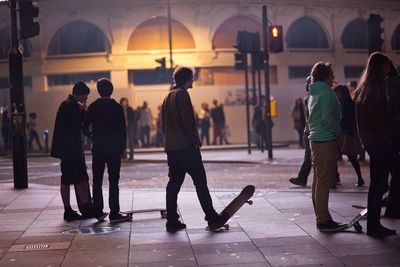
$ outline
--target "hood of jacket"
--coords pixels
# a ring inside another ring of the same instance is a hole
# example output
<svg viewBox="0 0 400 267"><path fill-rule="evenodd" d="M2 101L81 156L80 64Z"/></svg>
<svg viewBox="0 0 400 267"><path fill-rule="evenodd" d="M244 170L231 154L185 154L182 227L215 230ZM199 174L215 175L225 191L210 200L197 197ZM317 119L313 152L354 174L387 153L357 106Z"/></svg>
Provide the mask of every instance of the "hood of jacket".
<svg viewBox="0 0 400 267"><path fill-rule="evenodd" d="M330 90L332 90L326 83L318 81L319 82L311 83L309 91L311 96L314 96L319 94L324 93Z"/></svg>

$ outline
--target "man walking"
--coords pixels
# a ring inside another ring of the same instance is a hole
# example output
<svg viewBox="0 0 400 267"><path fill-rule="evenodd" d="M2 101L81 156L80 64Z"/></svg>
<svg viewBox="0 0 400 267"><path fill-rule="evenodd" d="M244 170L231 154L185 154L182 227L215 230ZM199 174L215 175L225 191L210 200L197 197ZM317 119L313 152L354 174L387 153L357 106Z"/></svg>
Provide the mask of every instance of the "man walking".
<svg viewBox="0 0 400 267"><path fill-rule="evenodd" d="M129 220L129 218L120 214L119 195L119 183L120 175L121 157L124 153L126 145L126 130L124 112L120 104L110 97L113 92L113 84L107 79L100 79L97 83L97 89L100 96L97 100L90 105L87 111L83 125L83 132L92 139L93 143L92 151L93 159L92 167L93 173L93 203L95 215L98 218L104 217L108 214L103 212L104 205L103 201L102 186L105 164L107 166L109 177L109 201L110 213L109 217L112 224ZM90 125L93 129L90 131Z"/></svg>
<svg viewBox="0 0 400 267"><path fill-rule="evenodd" d="M193 87L194 75L192 68L182 67L178 67L174 72L173 76L175 85L165 98L162 105L162 127L165 137L165 150L167 154L169 170L169 181L166 190L167 219L166 228L168 232L174 232L186 228L186 225L179 220L179 216L177 212L177 197L187 172L192 177L201 206L205 215L205 219L209 225L218 221L220 217L214 209L207 184L207 179L200 152L201 142L196 127L194 114L190 97L187 90Z"/></svg>
<svg viewBox="0 0 400 267"><path fill-rule="evenodd" d="M219 139L219 143L221 146L224 140L227 145L228 143L226 139L226 138L223 134L224 129L225 125L225 116L224 111L222 105L218 105L218 101L214 98L213 103L214 107L211 110L211 117L213 121L213 145L217 145L217 139Z"/></svg>
<svg viewBox="0 0 400 267"><path fill-rule="evenodd" d="M305 187L306 187L307 183L308 177L310 173L312 165L311 164L311 150L309 140L309 133L308 120L309 116L308 103L310 95L309 94L309 86L311 82L311 76L308 76L306 80L306 95L304 98L304 111L306 119L303 138L303 145L305 149L303 162L298 174L297 177L290 178L289 180L292 184L299 185Z"/></svg>
<svg viewBox="0 0 400 267"><path fill-rule="evenodd" d="M51 152L51 156L57 158L61 159L61 184L60 191L64 207L64 220L68 221L79 220L83 218L89 218L93 216L88 182L87 166L86 166L82 141L81 127L85 112L88 95L90 91L85 83L80 81L73 86L72 95L69 95L67 99L60 104L56 117L52 142ZM76 211L72 210L70 203L70 184L74 185L78 204L81 204L81 211L83 216L79 215Z"/></svg>
<svg viewBox="0 0 400 267"><path fill-rule="evenodd" d="M317 228L321 231L337 231L346 227L344 224L338 223L333 220L330 214L328 206L329 196L329 190L335 183L337 175L337 159L338 153L336 140L340 133L341 108L335 94L331 88L334 78L330 63L322 62L318 62L313 67L311 72L312 82L310 86L310 96L308 105L309 111L309 119L308 123L310 132L309 139L311 144L312 158L312 162L314 170L314 177L312 187L312 197L317 223Z"/></svg>

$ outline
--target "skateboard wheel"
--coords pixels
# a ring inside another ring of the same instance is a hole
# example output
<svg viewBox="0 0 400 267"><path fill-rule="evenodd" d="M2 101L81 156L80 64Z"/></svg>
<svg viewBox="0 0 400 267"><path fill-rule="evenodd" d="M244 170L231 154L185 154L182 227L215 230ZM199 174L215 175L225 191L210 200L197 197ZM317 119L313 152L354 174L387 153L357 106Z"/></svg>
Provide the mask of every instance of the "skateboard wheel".
<svg viewBox="0 0 400 267"><path fill-rule="evenodd" d="M358 223L354 224L354 228L356 231L361 233L362 231L362 226L357 222Z"/></svg>
<svg viewBox="0 0 400 267"><path fill-rule="evenodd" d="M229 224L225 224L224 227L226 230L229 230L230 227Z"/></svg>
<svg viewBox="0 0 400 267"><path fill-rule="evenodd" d="M253 204L253 201L251 200L249 200L245 202L248 204L251 205Z"/></svg>
<svg viewBox="0 0 400 267"><path fill-rule="evenodd" d="M160 211L161 218L166 219L167 217L167 213L164 209L163 211Z"/></svg>

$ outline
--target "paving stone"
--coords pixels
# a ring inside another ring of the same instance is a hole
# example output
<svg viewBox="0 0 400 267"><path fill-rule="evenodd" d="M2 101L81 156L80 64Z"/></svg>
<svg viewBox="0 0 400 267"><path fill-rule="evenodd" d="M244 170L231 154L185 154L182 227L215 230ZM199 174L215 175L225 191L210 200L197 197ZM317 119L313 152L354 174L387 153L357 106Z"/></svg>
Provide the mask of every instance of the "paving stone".
<svg viewBox="0 0 400 267"><path fill-rule="evenodd" d="M116 232L114 233L105 234L99 235L79 235L75 237L69 251L92 250L102 250L106 251L111 250L124 250L129 249L129 241L130 235L125 232Z"/></svg>
<svg viewBox="0 0 400 267"><path fill-rule="evenodd" d="M241 252L231 253L209 254L202 254L196 255L197 260L200 266L201 265L206 265L229 264L235 264L258 263L263 263L267 261L265 259L260 252L256 251L257 252Z"/></svg>
<svg viewBox="0 0 400 267"><path fill-rule="evenodd" d="M182 261L176 262L177 261L173 262L157 263L133 263L129 264L129 267L196 267L199 265L194 261Z"/></svg>
<svg viewBox="0 0 400 267"><path fill-rule="evenodd" d="M345 266L336 258L330 254L324 253L325 254L299 255L286 255L270 256L266 256L267 261L273 266L292 266L307 265L337 266L337 267L341 266Z"/></svg>
<svg viewBox="0 0 400 267"><path fill-rule="evenodd" d="M199 244L209 244L222 243L243 242L249 242L250 240L248 236L245 233L241 232L235 232L224 231L220 232L207 232L199 234L189 234L190 243L194 245Z"/></svg>
<svg viewBox="0 0 400 267"><path fill-rule="evenodd" d="M390 264L400 266L400 255L399 253L395 254L386 254L382 253L384 254L380 254L366 255L368 254L360 255L354 255L348 256L338 257L338 259L348 266L365 266Z"/></svg>
<svg viewBox="0 0 400 267"><path fill-rule="evenodd" d="M129 263L164 263L168 262L191 261L195 262L195 257L191 248L177 248L175 249L150 249L143 253L143 251L138 251L134 250L130 252Z"/></svg>
<svg viewBox="0 0 400 267"><path fill-rule="evenodd" d="M49 251L41 251L19 252L8 252L1 258L0 262L0 266L5 267L13 266L17 267L48 266L60 266L62 262L65 255L66 251L62 250L53 250Z"/></svg>
<svg viewBox="0 0 400 267"><path fill-rule="evenodd" d="M179 231L175 233L162 232L152 233L132 233L131 235L131 239L130 243L133 245L144 244L152 244L169 243L186 242L190 241L188 239L187 233L184 231Z"/></svg>
<svg viewBox="0 0 400 267"><path fill-rule="evenodd" d="M100 266L104 267L127 266L129 251L128 249L104 249L100 250L88 250L68 251L65 256L65 257L61 266L64 267L77 267L75 266L83 267L87 267L91 266L95 267Z"/></svg>

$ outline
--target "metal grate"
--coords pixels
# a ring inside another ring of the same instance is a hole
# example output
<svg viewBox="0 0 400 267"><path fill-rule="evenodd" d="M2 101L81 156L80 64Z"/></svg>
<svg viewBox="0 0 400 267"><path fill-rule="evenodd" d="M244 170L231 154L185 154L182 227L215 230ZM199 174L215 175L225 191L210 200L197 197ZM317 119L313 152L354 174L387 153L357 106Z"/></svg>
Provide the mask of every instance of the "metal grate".
<svg viewBox="0 0 400 267"><path fill-rule="evenodd" d="M92 235L105 234L119 231L122 229L118 227L83 227L81 228L75 228L66 230L62 232L62 234L77 235Z"/></svg>

